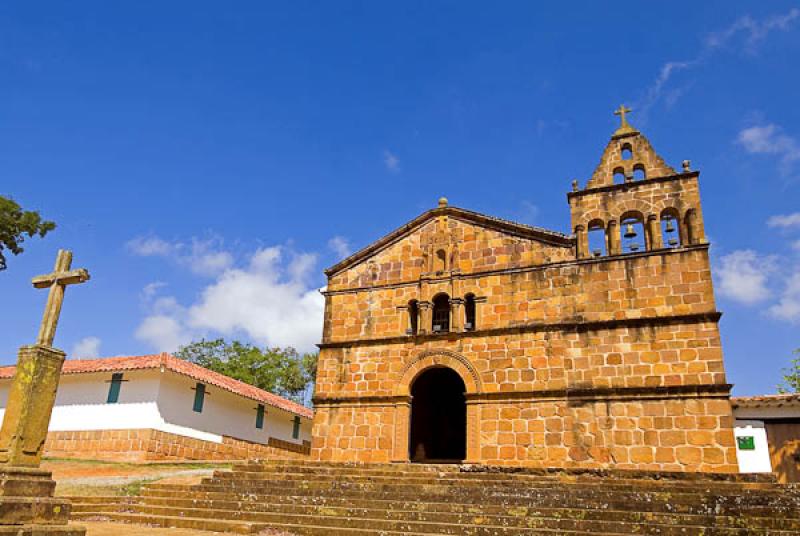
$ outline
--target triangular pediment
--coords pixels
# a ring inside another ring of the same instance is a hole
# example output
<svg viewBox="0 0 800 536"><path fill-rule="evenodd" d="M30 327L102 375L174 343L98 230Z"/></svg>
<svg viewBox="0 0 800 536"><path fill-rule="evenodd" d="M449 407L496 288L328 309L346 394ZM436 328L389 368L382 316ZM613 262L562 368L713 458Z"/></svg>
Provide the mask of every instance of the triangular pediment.
<svg viewBox="0 0 800 536"><path fill-rule="evenodd" d="M388 249L394 247L407 240L414 238L415 247L420 249L420 258L429 254L425 249L434 246L439 242L458 248L457 242L463 239L465 233L470 236L475 235L470 229L483 230L494 233L494 235L540 243L544 247L551 247L567 249L574 247L573 237L558 232L514 222L451 206L441 206L426 212L324 271L330 277L361 264L369 261ZM449 249L449 255L454 255Z"/></svg>
<svg viewBox="0 0 800 536"><path fill-rule="evenodd" d="M615 184L615 176L620 175L622 182L629 182L633 181L637 172L642 174L641 178L655 178L676 175L676 170L667 164L664 160L655 150L647 138L637 129L628 123L623 114L621 126L615 131L603 152L599 163L588 182L587 189L609 186Z"/></svg>

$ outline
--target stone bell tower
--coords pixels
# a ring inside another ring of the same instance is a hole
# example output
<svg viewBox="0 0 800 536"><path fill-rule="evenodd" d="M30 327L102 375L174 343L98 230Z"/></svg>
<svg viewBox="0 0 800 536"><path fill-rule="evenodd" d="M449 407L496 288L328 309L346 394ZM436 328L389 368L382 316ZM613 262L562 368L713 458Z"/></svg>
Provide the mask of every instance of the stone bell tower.
<svg viewBox="0 0 800 536"><path fill-rule="evenodd" d="M621 237L632 231L631 226L639 222L644 230L644 244L635 248L651 251L706 243L698 185L699 172L691 171L689 161L683 161L683 169L680 173L666 163L655 151L646 137L627 122L626 114L630 110L622 106L614 113L621 117L621 125L612 136L602 155L601 160L584 189L579 189L577 182L573 182L573 190L568 196L571 212L572 228L577 240L577 258L583 259L595 256L613 256L626 252ZM590 250L588 234L593 231L602 231L604 247ZM677 233L664 240L671 233Z"/></svg>

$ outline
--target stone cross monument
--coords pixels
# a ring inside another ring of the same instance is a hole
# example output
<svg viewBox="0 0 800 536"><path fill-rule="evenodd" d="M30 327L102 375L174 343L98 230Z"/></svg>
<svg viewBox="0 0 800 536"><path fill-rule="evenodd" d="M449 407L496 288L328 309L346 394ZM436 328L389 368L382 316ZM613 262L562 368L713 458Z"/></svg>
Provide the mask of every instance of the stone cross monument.
<svg viewBox="0 0 800 536"><path fill-rule="evenodd" d="M84 269L71 270L72 252L59 250L53 273L32 278L32 282L35 288L49 288L49 294L36 344L21 347L0 433L0 534L4 534L3 527L12 526L20 529L14 534L44 536L53 534L79 536L86 532L78 527L66 527L70 508L69 502L52 497L55 485L49 472L38 469L43 452L62 367L66 353L52 347L66 286L89 281L89 273Z"/></svg>

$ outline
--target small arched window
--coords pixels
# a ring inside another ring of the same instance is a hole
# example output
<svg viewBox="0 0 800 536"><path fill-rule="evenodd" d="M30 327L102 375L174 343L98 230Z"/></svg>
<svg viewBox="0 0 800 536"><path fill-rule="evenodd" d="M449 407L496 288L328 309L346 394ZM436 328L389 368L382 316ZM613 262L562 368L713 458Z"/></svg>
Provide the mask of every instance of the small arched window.
<svg viewBox="0 0 800 536"><path fill-rule="evenodd" d="M643 180L646 178L646 174L644 166L641 164L636 164L633 169L633 176L634 180Z"/></svg>
<svg viewBox="0 0 800 536"><path fill-rule="evenodd" d="M679 247L681 244L682 233L680 227L681 225L679 221L678 212L673 209L665 209L661 214L661 222L662 244L664 248L672 248Z"/></svg>
<svg viewBox="0 0 800 536"><path fill-rule="evenodd" d="M407 330L407 334L412 335L416 335L418 331L419 305L417 299L409 301L407 310L409 317L409 326Z"/></svg>
<svg viewBox="0 0 800 536"><path fill-rule="evenodd" d="M438 272L442 272L446 270L446 253L444 249L438 249L436 253L434 261L434 271Z"/></svg>
<svg viewBox="0 0 800 536"><path fill-rule="evenodd" d="M644 219L641 213L637 212L625 213L621 219L621 227L620 231L621 235L622 253L634 253L648 249L647 239L644 230Z"/></svg>
<svg viewBox="0 0 800 536"><path fill-rule="evenodd" d="M619 167L613 170L613 183L616 184L621 184L625 182L625 173L623 167Z"/></svg>
<svg viewBox="0 0 800 536"><path fill-rule="evenodd" d="M475 298L474 294L470 293L465 296L464 308L465 312L465 322L464 327L465 331L472 331L476 329L476 309Z"/></svg>
<svg viewBox="0 0 800 536"><path fill-rule="evenodd" d="M588 224L588 244L590 257L599 257L607 255L607 248L604 224L602 220L594 220Z"/></svg>
<svg viewBox="0 0 800 536"><path fill-rule="evenodd" d="M631 145L626 143L621 148L621 156L623 160L628 160L632 159L633 154L632 153Z"/></svg>
<svg viewBox="0 0 800 536"><path fill-rule="evenodd" d="M432 330L434 333L441 332L447 332L450 328L450 300L448 294L438 294L433 300Z"/></svg>

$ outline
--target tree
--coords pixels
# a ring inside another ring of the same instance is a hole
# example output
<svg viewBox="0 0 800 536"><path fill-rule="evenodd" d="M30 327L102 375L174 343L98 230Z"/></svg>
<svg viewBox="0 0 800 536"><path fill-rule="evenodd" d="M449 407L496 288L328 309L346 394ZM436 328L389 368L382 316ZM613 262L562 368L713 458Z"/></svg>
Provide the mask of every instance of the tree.
<svg viewBox="0 0 800 536"><path fill-rule="evenodd" d="M783 383L777 386L779 393L800 393L800 349L796 349L793 353L796 357L790 361L790 367L783 369Z"/></svg>
<svg viewBox="0 0 800 536"><path fill-rule="evenodd" d="M222 338L214 340L194 342L182 347L176 352L175 356L270 392L302 402L307 392L307 388L315 381L318 354L314 353L300 355L294 348L269 348L261 349L255 346L237 341L227 342Z"/></svg>
<svg viewBox="0 0 800 536"><path fill-rule="evenodd" d="M4 254L5 248L16 256L24 251L22 244L26 236L31 237L38 236L43 237L56 227L55 222L43 220L37 211L25 211L12 199L0 196L0 271L6 270L6 258Z"/></svg>

